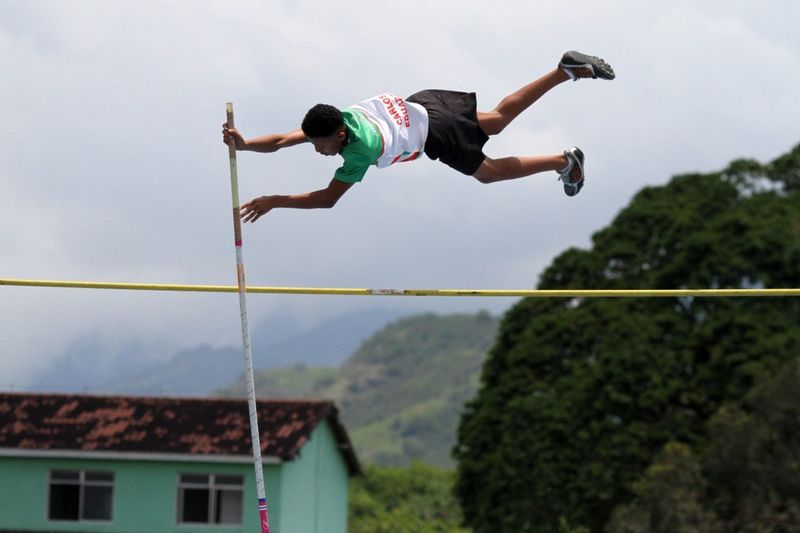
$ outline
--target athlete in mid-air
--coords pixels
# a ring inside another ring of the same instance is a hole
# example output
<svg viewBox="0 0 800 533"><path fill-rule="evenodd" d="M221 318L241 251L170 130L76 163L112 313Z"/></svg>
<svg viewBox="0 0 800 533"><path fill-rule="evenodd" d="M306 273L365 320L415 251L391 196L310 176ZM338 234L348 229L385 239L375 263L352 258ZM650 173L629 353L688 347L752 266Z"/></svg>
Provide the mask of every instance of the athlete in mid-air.
<svg viewBox="0 0 800 533"><path fill-rule="evenodd" d="M510 122L552 88L565 81L586 78L614 79L615 73L605 61L597 57L571 51L564 54L556 68L501 100L491 112L476 111L476 94L442 90L423 90L404 99L391 93L382 94L341 110L327 104L317 104L308 111L299 129L283 134L270 134L246 140L236 129L223 125L223 141L237 149L266 153L311 141L318 153L331 156L341 155L344 161L326 188L301 194L260 196L241 206L241 217L246 222L253 222L274 208L328 208L333 206L352 185L362 180L371 165L383 168L395 163L415 160L422 153L484 183L515 179L546 171L556 171L568 196L578 195L584 184L584 153L575 146L554 155L520 156L491 159L482 150L489 137L500 133Z"/></svg>

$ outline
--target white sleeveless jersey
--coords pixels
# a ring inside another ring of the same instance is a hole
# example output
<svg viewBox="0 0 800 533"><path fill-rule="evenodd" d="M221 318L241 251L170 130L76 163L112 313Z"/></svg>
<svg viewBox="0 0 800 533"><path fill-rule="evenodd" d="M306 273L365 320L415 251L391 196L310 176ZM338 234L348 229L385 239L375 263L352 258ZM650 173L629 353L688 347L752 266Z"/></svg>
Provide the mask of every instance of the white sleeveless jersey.
<svg viewBox="0 0 800 533"><path fill-rule="evenodd" d="M385 168L397 162L409 161L415 159L423 152L428 130L428 115L424 107L418 104L406 101L402 98L390 93L385 93L353 105L351 108L362 112L377 128L383 140L383 149L375 164L380 168Z"/></svg>

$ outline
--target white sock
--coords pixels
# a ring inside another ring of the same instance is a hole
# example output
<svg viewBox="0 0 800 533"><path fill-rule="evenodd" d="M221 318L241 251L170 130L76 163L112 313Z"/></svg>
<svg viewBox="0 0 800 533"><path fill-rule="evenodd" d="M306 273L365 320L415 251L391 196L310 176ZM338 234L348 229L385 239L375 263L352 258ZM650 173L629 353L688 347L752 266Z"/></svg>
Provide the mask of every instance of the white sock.
<svg viewBox="0 0 800 533"><path fill-rule="evenodd" d="M565 168L557 172L561 175L568 173L573 169L574 163L572 159L569 156L565 155L566 158L568 162L566 167L563 167Z"/></svg>

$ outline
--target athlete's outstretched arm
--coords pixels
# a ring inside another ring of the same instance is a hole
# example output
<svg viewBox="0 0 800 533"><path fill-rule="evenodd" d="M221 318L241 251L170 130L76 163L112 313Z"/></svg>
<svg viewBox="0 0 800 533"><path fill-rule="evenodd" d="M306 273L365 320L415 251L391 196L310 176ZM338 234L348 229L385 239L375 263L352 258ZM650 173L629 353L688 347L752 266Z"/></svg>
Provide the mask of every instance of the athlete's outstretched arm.
<svg viewBox="0 0 800 533"><path fill-rule="evenodd" d="M228 127L227 122L223 126L223 143L230 145L235 142L235 149L242 151L252 151L264 153L274 152L280 149L307 142L305 135L301 129L282 134L270 134L261 136L246 140L237 129Z"/></svg>
<svg viewBox="0 0 800 533"><path fill-rule="evenodd" d="M340 181L334 178L326 188L316 191L292 195L272 195L256 198L242 205L240 216L244 222L254 222L272 209L279 208L296 208L300 209L329 208L333 207L336 203L353 184Z"/></svg>

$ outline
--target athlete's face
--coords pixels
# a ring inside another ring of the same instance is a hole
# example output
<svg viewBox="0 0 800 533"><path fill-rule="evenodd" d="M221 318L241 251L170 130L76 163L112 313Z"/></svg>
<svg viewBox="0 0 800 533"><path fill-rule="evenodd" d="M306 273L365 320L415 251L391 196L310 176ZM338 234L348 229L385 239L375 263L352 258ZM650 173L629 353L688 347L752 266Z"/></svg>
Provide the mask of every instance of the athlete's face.
<svg viewBox="0 0 800 533"><path fill-rule="evenodd" d="M328 156L333 156L339 154L345 145L346 133L343 127L332 135L327 137L313 138L308 139L314 146L316 152Z"/></svg>

